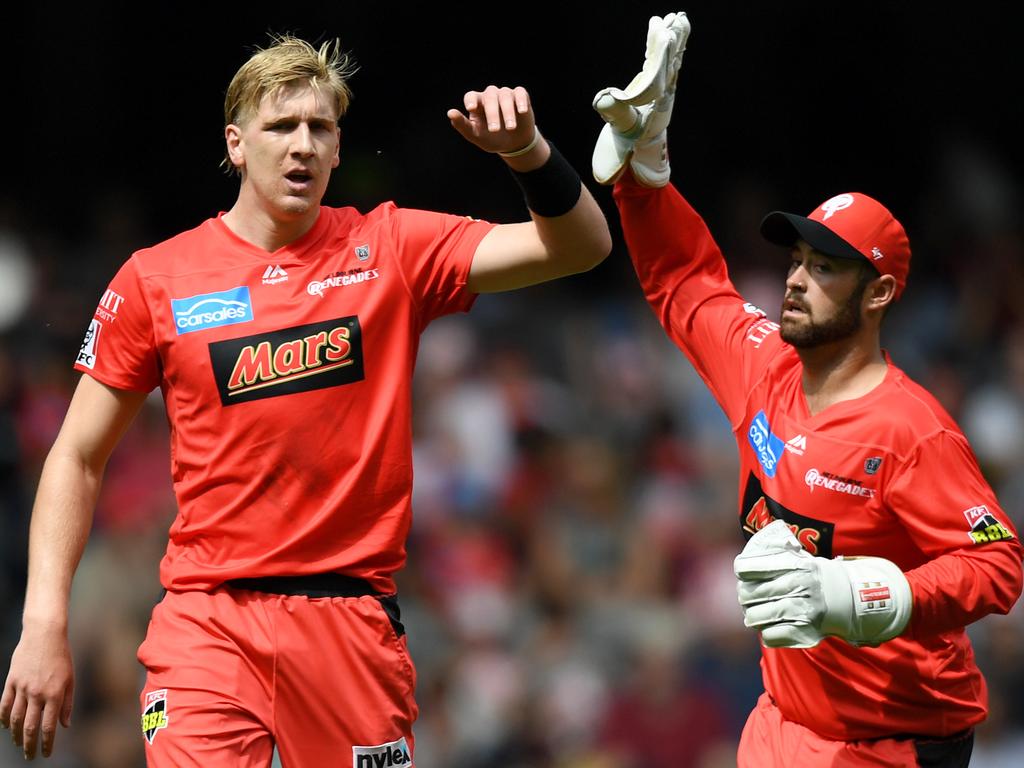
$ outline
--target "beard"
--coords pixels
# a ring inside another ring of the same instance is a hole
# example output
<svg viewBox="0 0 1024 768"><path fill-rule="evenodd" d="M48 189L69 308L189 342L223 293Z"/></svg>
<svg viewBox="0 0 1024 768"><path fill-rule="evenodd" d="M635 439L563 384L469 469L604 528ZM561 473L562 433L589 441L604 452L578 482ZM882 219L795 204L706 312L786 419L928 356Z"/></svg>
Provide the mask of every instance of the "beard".
<svg viewBox="0 0 1024 768"><path fill-rule="evenodd" d="M853 292L846 302L832 317L822 321L817 321L805 310L806 323L798 325L788 321L784 318L780 318L780 338L797 349L811 349L849 338L861 328L862 322L860 307L863 290Z"/></svg>

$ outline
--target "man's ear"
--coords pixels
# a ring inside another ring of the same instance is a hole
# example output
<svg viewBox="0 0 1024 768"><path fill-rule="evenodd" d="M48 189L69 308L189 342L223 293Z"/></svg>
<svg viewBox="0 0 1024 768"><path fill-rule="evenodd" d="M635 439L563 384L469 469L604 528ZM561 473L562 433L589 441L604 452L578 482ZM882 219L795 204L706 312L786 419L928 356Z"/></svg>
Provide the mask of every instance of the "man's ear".
<svg viewBox="0 0 1024 768"><path fill-rule="evenodd" d="M869 311L880 311L885 309L895 300L896 290L896 279L891 275L881 275L867 285L864 295L864 308Z"/></svg>
<svg viewBox="0 0 1024 768"><path fill-rule="evenodd" d="M225 127L225 137L227 154L232 164L239 170L244 166L244 154L241 128L234 124L230 124Z"/></svg>

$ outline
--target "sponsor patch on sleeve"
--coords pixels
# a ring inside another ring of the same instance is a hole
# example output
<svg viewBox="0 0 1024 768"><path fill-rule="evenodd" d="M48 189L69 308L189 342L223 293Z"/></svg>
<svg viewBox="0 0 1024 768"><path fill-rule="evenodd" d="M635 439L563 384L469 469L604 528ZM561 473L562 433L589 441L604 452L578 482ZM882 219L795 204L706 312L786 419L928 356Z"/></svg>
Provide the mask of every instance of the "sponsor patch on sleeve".
<svg viewBox="0 0 1024 768"><path fill-rule="evenodd" d="M167 707L167 689L162 689L146 693L141 721L142 732L147 742L152 745L158 730L167 728L169 721Z"/></svg>
<svg viewBox="0 0 1024 768"><path fill-rule="evenodd" d="M972 542L978 544L1013 539L1013 534L994 517L984 504L963 511L970 527L969 536Z"/></svg>
<svg viewBox="0 0 1024 768"><path fill-rule="evenodd" d="M76 359L77 363L91 369L95 368L96 357L100 333L102 329L102 323L95 318L90 322Z"/></svg>

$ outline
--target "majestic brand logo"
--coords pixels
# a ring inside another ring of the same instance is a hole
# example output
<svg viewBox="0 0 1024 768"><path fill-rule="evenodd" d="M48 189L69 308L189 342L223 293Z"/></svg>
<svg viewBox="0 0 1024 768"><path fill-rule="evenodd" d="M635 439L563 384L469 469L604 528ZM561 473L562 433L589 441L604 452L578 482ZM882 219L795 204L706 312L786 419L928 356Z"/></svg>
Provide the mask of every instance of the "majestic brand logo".
<svg viewBox="0 0 1024 768"><path fill-rule="evenodd" d="M90 369L94 369L95 365L99 336L103 325L96 319L91 320L82 343L77 357L76 362Z"/></svg>
<svg viewBox="0 0 1024 768"><path fill-rule="evenodd" d="M359 246L356 246L354 250L357 257L359 261L365 261L369 259L371 254L370 247L367 243Z"/></svg>
<svg viewBox="0 0 1024 768"><path fill-rule="evenodd" d="M994 517L984 504L964 511L965 516L971 529L968 535L973 543L979 544L1003 540L1012 539L1014 535Z"/></svg>
<svg viewBox="0 0 1024 768"><path fill-rule="evenodd" d="M353 768L413 768L413 761L405 737L403 737L395 741L375 746L352 746Z"/></svg>
<svg viewBox="0 0 1024 768"><path fill-rule="evenodd" d="M827 220L835 213L851 206L854 201L852 195L844 193L831 198L821 205L821 209L825 212L823 219Z"/></svg>
<svg viewBox="0 0 1024 768"><path fill-rule="evenodd" d="M356 269L345 272L338 272L328 276L322 280L309 282L306 289L308 294L321 297L326 289L348 286L379 278L379 271L375 269L364 270Z"/></svg>
<svg viewBox="0 0 1024 768"><path fill-rule="evenodd" d="M152 745L158 730L168 728L167 689L157 690L146 694L141 721L142 732L147 742Z"/></svg>
<svg viewBox="0 0 1024 768"><path fill-rule="evenodd" d="M883 252L876 246L871 248L872 260L878 260L884 258Z"/></svg>
<svg viewBox="0 0 1024 768"><path fill-rule="evenodd" d="M233 324L248 322L254 320L249 290L245 285L221 292L199 295L187 298L171 300L172 310L178 335Z"/></svg>
<svg viewBox="0 0 1024 768"><path fill-rule="evenodd" d="M877 492L873 489L866 488L857 480L837 476L830 473L821 473L817 468L812 468L805 473L804 481L812 493L818 487L831 491L859 497L873 498Z"/></svg>
<svg viewBox="0 0 1024 768"><path fill-rule="evenodd" d="M803 455L806 450L807 442L805 435L800 434L787 441L786 445L787 449L797 455Z"/></svg>
<svg viewBox="0 0 1024 768"><path fill-rule="evenodd" d="M751 423L748 433L748 439L756 454L759 462L763 468L767 477L772 478L776 475L778 463L786 447L782 440L772 433L766 416L763 410L758 412Z"/></svg>
<svg viewBox="0 0 1024 768"><path fill-rule="evenodd" d="M211 360L222 403L226 406L248 401L338 386L364 380L361 330L357 316L349 316L323 322L294 327L246 337L215 342L209 345Z"/></svg>
<svg viewBox="0 0 1024 768"><path fill-rule="evenodd" d="M273 265L267 267L262 276L262 283L268 285L272 285L288 281L288 274L280 265Z"/></svg>
<svg viewBox="0 0 1024 768"><path fill-rule="evenodd" d="M813 555L832 558L834 524L796 513L765 494L760 481L754 473L750 473L744 492L740 515L740 523L743 534L748 539L755 533L776 519L783 520L789 527L804 549Z"/></svg>

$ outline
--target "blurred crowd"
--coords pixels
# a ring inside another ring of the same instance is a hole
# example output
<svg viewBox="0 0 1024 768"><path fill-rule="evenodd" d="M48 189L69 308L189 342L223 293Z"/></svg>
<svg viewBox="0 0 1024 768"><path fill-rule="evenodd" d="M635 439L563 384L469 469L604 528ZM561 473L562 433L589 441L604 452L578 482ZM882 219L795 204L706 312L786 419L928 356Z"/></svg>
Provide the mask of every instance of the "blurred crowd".
<svg viewBox="0 0 1024 768"><path fill-rule="evenodd" d="M737 521L736 449L728 423L682 355L672 347L641 298L620 243L605 270L605 283L577 278L512 294L480 297L471 313L435 321L422 338L414 392L414 519L407 567L399 579L402 612L418 674L417 765L426 768L724 768L733 764L738 733L761 688L756 637L742 628L731 564L742 543ZM896 363L933 392L964 428L991 483L1019 529L1024 530L1024 246L1020 187L981 152L951 147L941 165L949 177L899 215L908 226L915 254L908 292L887 318L883 341ZM127 200L99 200L91 236L67 243L58 233L27 224L14 205L0 206L0 645L4 671L20 630L30 507L40 468L60 424L78 375L70 368L96 301L124 257L152 240ZM60 732L52 765L62 768L118 768L143 765L138 696L144 675L133 657L161 592L156 569L175 510L168 469L167 424L156 392L111 459L73 594L70 628L77 672L73 728ZM1007 617L991 616L969 629L990 686L992 716L978 731L973 767L1002 768L1024 764L1024 607ZM735 184L725 204L707 211L742 294L774 316L778 311L785 263L756 238L756 217L781 203L758 185ZM16 748L0 745L0 768L24 764Z"/></svg>

